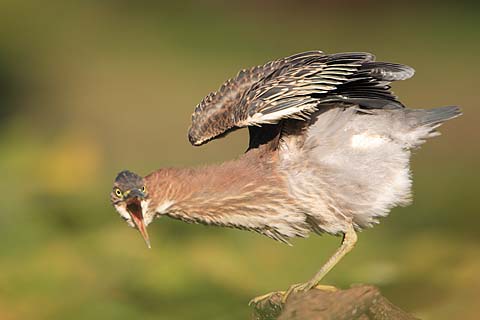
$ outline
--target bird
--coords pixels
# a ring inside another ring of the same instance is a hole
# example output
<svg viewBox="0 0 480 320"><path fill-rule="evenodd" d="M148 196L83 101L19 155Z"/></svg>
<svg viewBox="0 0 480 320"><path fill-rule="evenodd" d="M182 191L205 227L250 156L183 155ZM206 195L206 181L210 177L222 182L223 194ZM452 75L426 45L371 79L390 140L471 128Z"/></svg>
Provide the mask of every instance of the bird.
<svg viewBox="0 0 480 320"><path fill-rule="evenodd" d="M373 54L361 52L327 54L321 51L308 51L275 60L241 71L203 99L194 110L187 137L192 145L199 146L245 127L249 130L248 150L236 159L219 164L188 168L162 168L143 177L131 171L121 171L117 176L110 196L113 206L130 227L137 228L150 248L147 226L157 217L165 216L191 223L220 226L252 231L287 244L292 238L324 233L343 237L340 246L312 278L305 283L292 285L287 291L282 291L285 300L291 292L306 291L319 286L322 279L357 243L357 232L374 226L396 206L408 206L412 201L411 191L412 181L410 166L411 152L430 138L440 134L436 129L444 122L462 114L458 106L449 106L426 109L407 108L393 93L390 86L392 82L411 78L415 72L413 68L402 64L376 61Z"/></svg>

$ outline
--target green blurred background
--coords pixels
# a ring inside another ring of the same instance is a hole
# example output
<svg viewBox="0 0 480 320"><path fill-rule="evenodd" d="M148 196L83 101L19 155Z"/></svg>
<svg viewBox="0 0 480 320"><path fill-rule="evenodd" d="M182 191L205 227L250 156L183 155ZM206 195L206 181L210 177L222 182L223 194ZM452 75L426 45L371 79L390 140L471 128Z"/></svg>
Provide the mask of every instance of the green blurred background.
<svg viewBox="0 0 480 320"><path fill-rule="evenodd" d="M479 188L479 93L480 7L458 1L450 4L366 1L263 1L162 3L157 1L52 1L0 0L0 260L0 320L25 319L247 319L251 313L246 301L259 294L287 288L290 284L307 280L338 245L340 238L327 236L296 240L292 248L248 232L186 224L168 219L157 220L150 228L153 249L148 250L137 232L128 228L111 207L108 196L116 172L128 168L144 174L163 166L185 166L219 162L238 156L246 149L247 132L238 132L200 148L192 148L185 137L192 110L201 99L242 68L306 50L319 49L331 53L345 51L367 51L375 53L379 59L410 64L418 70L414 79L394 85L394 90L408 106L420 108L459 104L466 114L442 127L443 136L430 141L413 155L414 205L396 210L378 226L362 233L356 249L331 272L323 282L345 288L356 282L377 285L392 302L424 319L480 318L480 214L477 200Z"/></svg>

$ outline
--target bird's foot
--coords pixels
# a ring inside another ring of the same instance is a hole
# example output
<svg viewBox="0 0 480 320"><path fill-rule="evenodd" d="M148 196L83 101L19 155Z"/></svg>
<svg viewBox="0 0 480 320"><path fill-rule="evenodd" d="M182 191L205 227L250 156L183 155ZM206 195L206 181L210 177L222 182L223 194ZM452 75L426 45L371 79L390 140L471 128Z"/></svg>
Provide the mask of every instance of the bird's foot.
<svg viewBox="0 0 480 320"><path fill-rule="evenodd" d="M312 284L308 282L307 283L299 284L294 284L290 286L283 296L281 301L284 305L288 298L291 294L296 294L300 292L304 292L310 290L312 286Z"/></svg>
<svg viewBox="0 0 480 320"><path fill-rule="evenodd" d="M249 301L248 305L251 306L258 306L258 305L267 303L274 304L276 300L277 301L281 301L283 299L281 299L285 293L285 291L275 291L277 292L273 292L269 293L256 297Z"/></svg>
<svg viewBox="0 0 480 320"><path fill-rule="evenodd" d="M263 309L267 304L271 307L276 305L280 306L284 305L288 298L291 294L295 294L301 292L305 292L313 288L315 289L332 292L338 290L338 289L332 286L326 285L318 285L314 283L309 282L301 284L295 284L289 287L288 291L279 291L273 292L260 296L254 298L250 300L249 305L252 306L259 307Z"/></svg>
<svg viewBox="0 0 480 320"><path fill-rule="evenodd" d="M312 289L316 289L324 291L330 291L332 292L338 290L335 287L326 285L320 285L315 282L310 281L302 284L295 284L289 287L289 288L283 295L281 302L284 305L290 295L308 291Z"/></svg>
<svg viewBox="0 0 480 320"><path fill-rule="evenodd" d="M277 319L281 313L283 308L282 298L285 293L284 291L277 291L260 296L253 299L249 302L249 306L252 306L254 310L254 315L253 319Z"/></svg>
<svg viewBox="0 0 480 320"><path fill-rule="evenodd" d="M321 284L314 286L314 289L316 289L329 292L334 292L339 290L339 289L333 286L327 285L319 285Z"/></svg>

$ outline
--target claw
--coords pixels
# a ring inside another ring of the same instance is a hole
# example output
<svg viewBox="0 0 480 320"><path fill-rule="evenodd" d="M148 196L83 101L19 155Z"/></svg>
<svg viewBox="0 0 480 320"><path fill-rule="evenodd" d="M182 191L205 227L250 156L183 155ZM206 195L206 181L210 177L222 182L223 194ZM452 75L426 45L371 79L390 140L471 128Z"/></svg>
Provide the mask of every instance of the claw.
<svg viewBox="0 0 480 320"><path fill-rule="evenodd" d="M295 294L300 292L303 291L307 291L309 286L308 282L303 284L297 284L291 285L284 295L283 296L281 301L283 305L284 304L285 304L289 296L293 293Z"/></svg>
<svg viewBox="0 0 480 320"><path fill-rule="evenodd" d="M271 301L273 297L277 295L282 296L285 294L285 291L276 291L278 292L273 292L269 293L256 297L249 301L248 305L250 306L254 305L258 305L259 303L263 303L269 301Z"/></svg>
<svg viewBox="0 0 480 320"><path fill-rule="evenodd" d="M254 298L250 300L248 304L249 306L256 305L261 302L266 300L270 300L270 298L276 293L274 292L270 293L268 293Z"/></svg>
<svg viewBox="0 0 480 320"><path fill-rule="evenodd" d="M320 285L320 284L316 286L313 288L318 290L332 292L338 291L338 288L334 287L335 286L325 285Z"/></svg>
<svg viewBox="0 0 480 320"><path fill-rule="evenodd" d="M281 301L283 305L284 304L292 293L296 294L301 292L305 292L314 288L316 289L328 291L334 291L338 290L334 287L333 286L319 285L314 284L316 283L309 282L305 282L307 283L299 284L295 284L289 287L289 288L283 296Z"/></svg>
<svg viewBox="0 0 480 320"><path fill-rule="evenodd" d="M278 291L265 294L261 296L256 297L249 301L248 306L256 306L263 303L277 304L280 302L282 306L285 304L288 298L292 293L295 294L302 292L305 292L312 289L316 289L324 291L337 291L338 289L332 286L324 285L315 285L315 283L307 282L308 283L296 284L290 286L287 291ZM274 299L276 295L278 297Z"/></svg>

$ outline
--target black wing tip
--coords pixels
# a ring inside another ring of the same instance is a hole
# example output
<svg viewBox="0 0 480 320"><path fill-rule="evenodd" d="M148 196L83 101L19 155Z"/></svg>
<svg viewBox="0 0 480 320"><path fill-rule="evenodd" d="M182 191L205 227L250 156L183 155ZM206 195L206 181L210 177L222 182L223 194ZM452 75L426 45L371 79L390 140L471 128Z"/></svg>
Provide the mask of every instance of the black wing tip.
<svg viewBox="0 0 480 320"><path fill-rule="evenodd" d="M399 81L408 79L412 77L415 73L415 69L407 65L400 64L387 62L370 62L363 64L361 69L370 71L370 75L374 78L378 80L385 81Z"/></svg>

